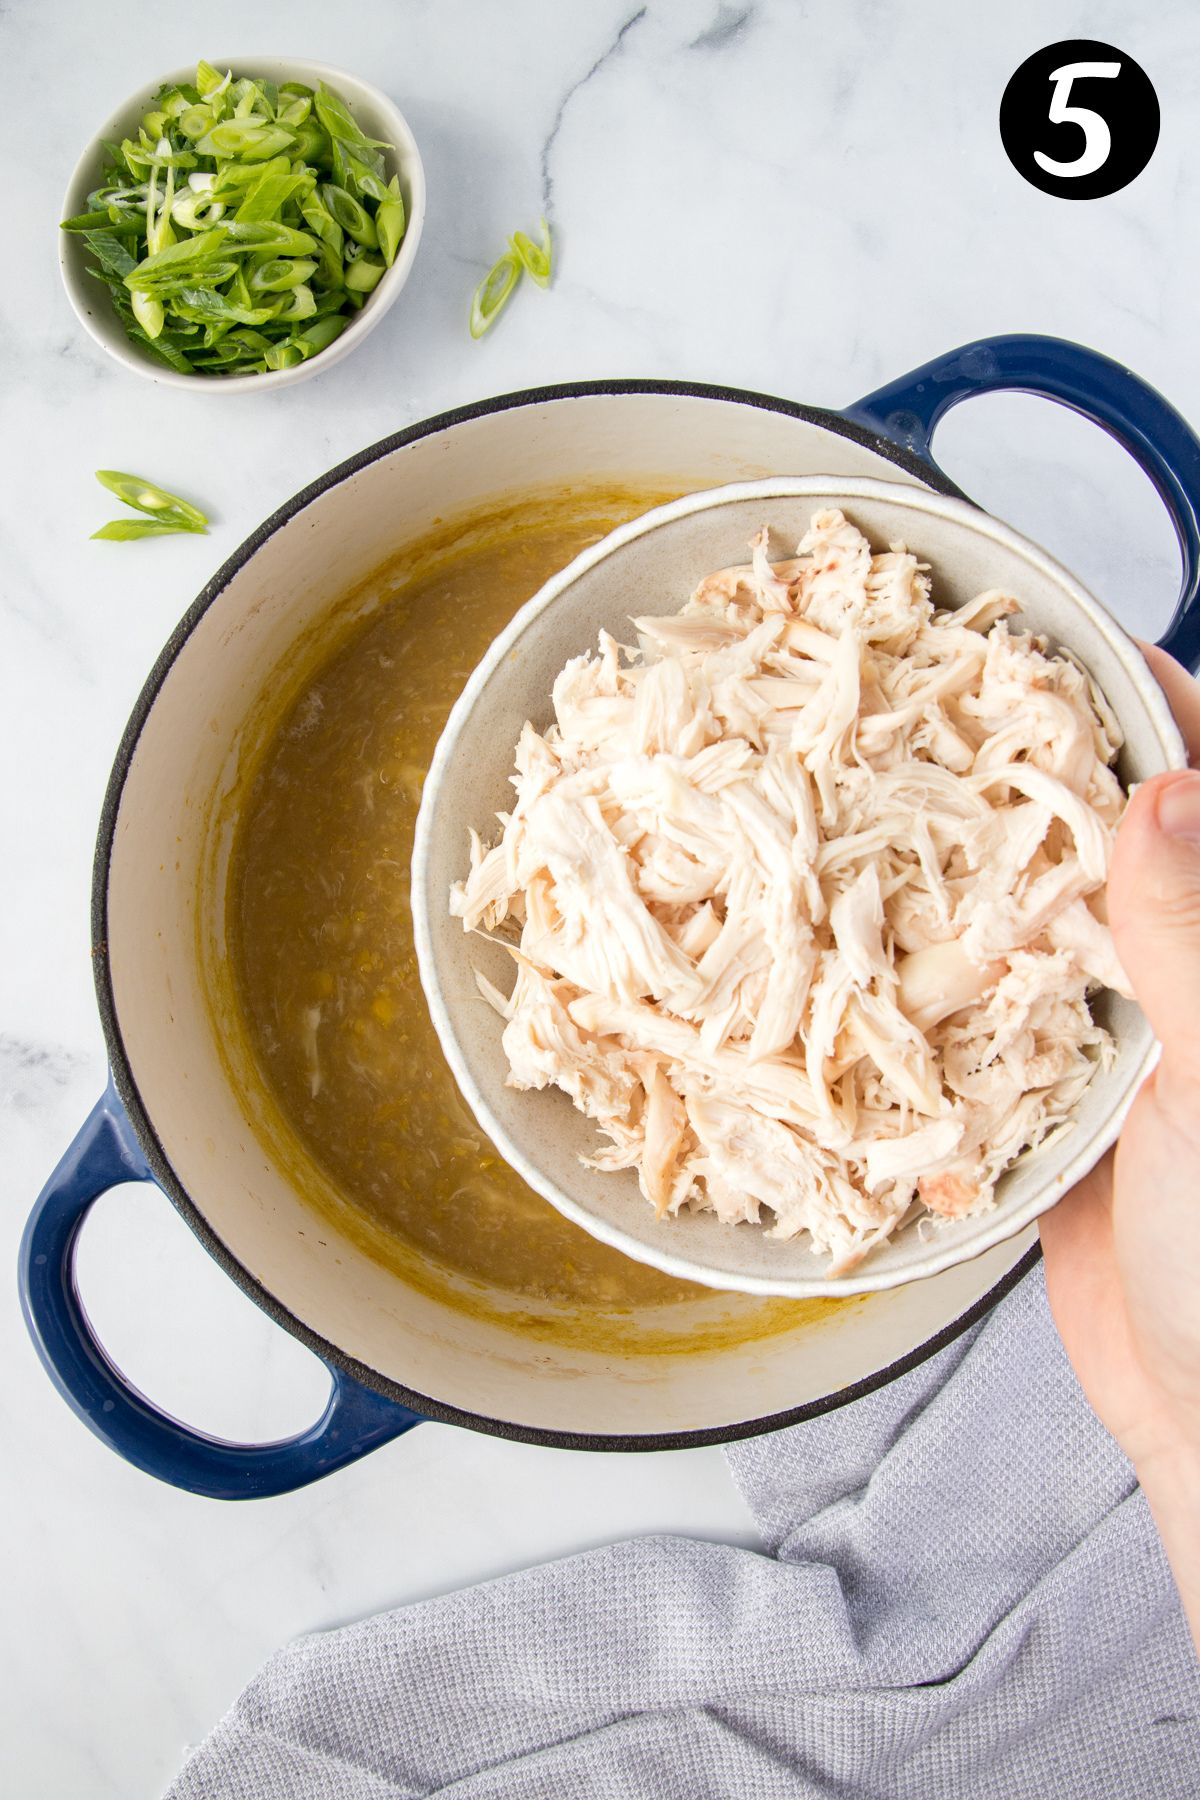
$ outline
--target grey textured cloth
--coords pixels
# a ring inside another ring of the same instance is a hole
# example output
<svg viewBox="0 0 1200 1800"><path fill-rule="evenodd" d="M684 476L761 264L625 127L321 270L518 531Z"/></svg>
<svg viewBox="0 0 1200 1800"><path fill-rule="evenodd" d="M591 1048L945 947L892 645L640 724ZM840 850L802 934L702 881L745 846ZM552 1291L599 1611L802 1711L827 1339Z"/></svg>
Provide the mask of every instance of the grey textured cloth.
<svg viewBox="0 0 1200 1800"><path fill-rule="evenodd" d="M383 1800L442 1793L458 1800L795 1799L1003 1800L1195 1800L1200 1794L1200 1673L1150 1516L1127 1463L1087 1409L1051 1325L1039 1269L981 1327L881 1393L822 1419L730 1450L730 1464L761 1524L767 1554L664 1537L622 1543L299 1642L275 1655L170 1788L168 1800Z"/></svg>

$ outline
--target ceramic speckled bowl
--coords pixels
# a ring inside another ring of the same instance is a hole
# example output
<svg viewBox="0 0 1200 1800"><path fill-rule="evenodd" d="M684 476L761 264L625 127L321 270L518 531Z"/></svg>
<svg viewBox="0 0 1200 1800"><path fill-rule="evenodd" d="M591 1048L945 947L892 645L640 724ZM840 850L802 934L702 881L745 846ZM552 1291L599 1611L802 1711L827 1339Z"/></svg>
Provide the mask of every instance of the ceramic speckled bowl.
<svg viewBox="0 0 1200 1800"><path fill-rule="evenodd" d="M620 527L550 580L514 619L473 674L447 723L425 785L413 859L413 910L421 975L438 1035L459 1085L482 1127L525 1180L571 1219L616 1248L671 1274L718 1287L799 1298L878 1291L936 1274L1017 1234L1089 1170L1115 1139L1125 1115L1155 1056L1154 1039L1138 1006L1107 993L1095 1005L1118 1046L1113 1067L1096 1070L1071 1129L1021 1159L998 1183L996 1206L979 1216L941 1223L927 1234L909 1223L842 1280L828 1280L806 1237L782 1243L750 1223L729 1227L707 1212L658 1219L640 1193L633 1169L607 1174L584 1165L600 1141L595 1128L557 1088L525 1093L508 1086L501 1020L478 1000L476 967L507 992L512 962L502 947L465 932L446 904L451 883L464 875L469 826L483 830L510 801L513 748L526 718L543 731L551 721L550 685L567 660L594 646L601 628L627 642L631 613L675 612L705 573L746 559L750 536L766 522L776 543L798 542L816 511L839 506L876 546L904 542L932 566L935 600L942 606L959 604L990 587L1012 591L1024 604L1021 621L1076 654L1095 676L1126 733L1118 771L1126 785L1186 762L1178 730L1140 652L1102 606L1042 550L965 500L872 479L819 476L742 483L690 495Z"/></svg>
<svg viewBox="0 0 1200 1800"><path fill-rule="evenodd" d="M98 1001L114 1078L33 1206L21 1249L22 1303L34 1343L56 1388L89 1428L141 1469L194 1492L231 1499L285 1492L330 1473L429 1418L553 1447L655 1451L742 1438L812 1417L879 1387L949 1342L1005 1294L1037 1257L1032 1226L936 1273L825 1311L801 1305L777 1333L660 1356L543 1339L441 1302L369 1256L350 1230L313 1227L307 1186L320 1175L280 1156L258 1128L255 1091L231 1074L219 1017L209 1003L204 947L220 930L205 871L228 850L219 822L262 708L337 601L359 585L373 605L372 574L445 520L469 520L532 490L583 495L616 486L682 494L774 476L819 477L822 491L862 478L894 484L852 503L857 512L931 500L918 538L955 527L994 575L993 558L1023 557L1019 585L1046 618L1066 619L1135 737L1138 767L1161 766L1177 753L1160 705L1122 638L1051 564L975 514L941 507L957 491L933 459L929 438L948 405L996 388L1031 390L1077 408L1119 438L1163 494L1185 551L1182 595L1165 642L1190 665L1200 650L1200 444L1169 404L1126 370L1075 344L1012 336L968 344L841 411L684 382L590 381L495 398L403 429L332 470L265 521L215 575L175 630L146 682L118 750L102 814L93 885L93 955ZM333 1390L323 1417L293 1438L266 1446L221 1444L170 1418L126 1382L95 1338L75 1287L74 1252L87 1210L113 1184L153 1180L232 1279L329 1366ZM746 536L736 501L703 514L714 540L698 546L700 568L711 567ZM462 866L459 820L449 822L441 884ZM485 784L462 796L463 811L478 819L491 798ZM813 496L802 487L778 499L798 522ZM516 730L498 718L496 752L507 758ZM966 583L972 570L956 549L945 576ZM713 1293L691 1304L717 1310L739 1298ZM650 549L655 533L633 532L630 555ZM1129 1080L1146 1049L1129 1038ZM592 640L595 619L570 647Z"/></svg>

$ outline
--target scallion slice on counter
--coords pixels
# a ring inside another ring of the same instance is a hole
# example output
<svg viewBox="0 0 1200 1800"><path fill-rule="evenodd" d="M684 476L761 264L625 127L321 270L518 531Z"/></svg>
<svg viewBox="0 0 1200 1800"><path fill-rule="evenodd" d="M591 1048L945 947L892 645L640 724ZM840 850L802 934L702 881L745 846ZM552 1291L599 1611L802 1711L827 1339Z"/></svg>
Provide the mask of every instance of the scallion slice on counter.
<svg viewBox="0 0 1200 1800"><path fill-rule="evenodd" d="M473 295L469 320L471 336L478 339L488 330L510 298L525 270L539 287L548 288L552 273L552 246L549 226L544 218L540 221L542 241L539 246L524 232L516 232L508 239L508 248L480 283Z"/></svg>
<svg viewBox="0 0 1200 1800"><path fill-rule="evenodd" d="M479 284L472 298L469 323L471 337L480 339L491 326L511 296L520 278L522 266L519 259L510 249L502 255Z"/></svg>
<svg viewBox="0 0 1200 1800"><path fill-rule="evenodd" d="M125 541L164 535L172 535L194 529L165 519L158 520L144 519L118 519L110 521L90 535L93 540Z"/></svg>
<svg viewBox="0 0 1200 1800"><path fill-rule="evenodd" d="M391 147L366 135L343 99L330 88L236 77L201 61L194 82L160 89L134 133L108 148L109 160L84 212L63 222L63 228L83 237L90 253L89 272L107 285L129 337L180 372L204 375L245 374L294 366L329 346L362 307L396 257L408 224L398 174L389 170L385 154ZM302 323L340 317L340 328L311 335Z"/></svg>
<svg viewBox="0 0 1200 1800"><path fill-rule="evenodd" d="M121 541L180 532L206 534L208 526L208 517L191 503L150 481L139 476L116 470L96 470L96 479L127 505L146 516L140 519L119 519L111 521L92 534L93 539ZM296 351L296 360L302 360L302 352Z"/></svg>
<svg viewBox="0 0 1200 1800"><path fill-rule="evenodd" d="M544 216L540 221L542 241L540 245L535 244L528 235L522 232L515 232L510 240L510 246L519 259L523 267L537 285L545 289L549 286L552 273L552 246L550 229Z"/></svg>

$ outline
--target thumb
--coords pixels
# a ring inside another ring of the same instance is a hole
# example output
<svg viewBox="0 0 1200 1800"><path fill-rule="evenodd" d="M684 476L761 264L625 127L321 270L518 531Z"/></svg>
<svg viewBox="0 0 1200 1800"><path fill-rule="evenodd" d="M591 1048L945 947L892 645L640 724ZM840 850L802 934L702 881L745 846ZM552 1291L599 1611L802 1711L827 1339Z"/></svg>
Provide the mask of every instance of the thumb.
<svg viewBox="0 0 1200 1800"><path fill-rule="evenodd" d="M1117 952L1141 1005L1164 1048L1164 1061L1176 1074L1200 1084L1200 772L1182 771L1160 776L1142 786L1131 800L1118 831L1108 885L1109 919Z"/></svg>

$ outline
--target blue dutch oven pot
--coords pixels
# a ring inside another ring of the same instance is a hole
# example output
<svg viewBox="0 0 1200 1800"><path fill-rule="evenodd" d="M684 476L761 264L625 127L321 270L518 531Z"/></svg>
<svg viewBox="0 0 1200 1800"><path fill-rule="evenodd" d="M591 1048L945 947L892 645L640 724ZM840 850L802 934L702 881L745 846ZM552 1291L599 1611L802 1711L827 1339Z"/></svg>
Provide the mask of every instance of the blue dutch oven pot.
<svg viewBox="0 0 1200 1800"><path fill-rule="evenodd" d="M883 1336L854 1379L833 1385L797 1376L797 1400L776 1393L767 1411L730 1405L728 1418L681 1426L673 1416L640 1431L537 1424L415 1390L394 1374L369 1366L299 1319L243 1264L205 1218L201 1196L187 1192L166 1155L122 1041L107 953L109 880L117 809L145 722L197 625L274 538L319 506L329 508L344 490L394 462L437 453L445 468L461 442L474 457L491 432L499 454L554 435L555 422L567 417L571 429L543 452L545 480L562 479L568 453L593 435L611 473L612 423L637 445L641 473L658 425L678 468L685 438L696 458L695 487L769 471L772 459L808 458L807 472L833 472L851 456L855 473L902 474L944 493L960 493L933 458L933 435L948 409L977 394L1011 390L1049 398L1083 415L1117 439L1149 476L1168 511L1180 545L1181 594L1161 645L1191 670L1200 660L1200 443L1180 415L1138 376L1105 357L1071 342L1036 336L1006 336L963 345L835 413L765 396L687 383L626 381L568 384L504 396L422 422L374 445L300 493L248 540L201 594L164 651L129 723L109 788L97 852L93 901L98 993L113 1073L109 1086L43 1190L29 1218L20 1251L20 1296L30 1334L53 1385L91 1432L134 1465L176 1486L214 1498L241 1499L282 1494L325 1476L432 1417L520 1439L579 1448L656 1449L725 1441L796 1422L852 1400L915 1365L985 1313L1037 1259L1037 1246L1021 1242L1006 1262L989 1264L982 1293L937 1287L944 1277L916 1285L930 1292L925 1315ZM168 1417L127 1382L93 1334L77 1289L74 1264L79 1232L90 1207L108 1188L130 1181L158 1182L227 1272L268 1312L325 1360L333 1383L324 1413L309 1429L281 1442L246 1447L217 1440Z"/></svg>

